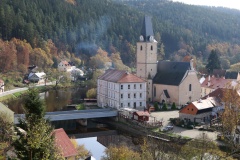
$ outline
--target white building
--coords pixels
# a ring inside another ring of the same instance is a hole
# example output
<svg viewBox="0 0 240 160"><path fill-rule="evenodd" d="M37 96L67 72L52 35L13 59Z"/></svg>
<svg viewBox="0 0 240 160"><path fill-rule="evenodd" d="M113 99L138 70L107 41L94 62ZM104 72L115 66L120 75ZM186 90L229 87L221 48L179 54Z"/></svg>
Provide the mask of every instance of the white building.
<svg viewBox="0 0 240 160"><path fill-rule="evenodd" d="M71 65L66 61L61 61L58 65L58 70L60 71L69 72L73 69Z"/></svg>
<svg viewBox="0 0 240 160"><path fill-rule="evenodd" d="M108 69L103 75L98 78L97 85L97 94L98 106L103 107L110 107L119 109L122 108L128 107L129 108L142 109L147 106L146 105L146 81L143 80L135 75L131 74L126 71L112 69Z"/></svg>
<svg viewBox="0 0 240 160"><path fill-rule="evenodd" d="M28 77L28 80L32 82L38 83L41 84L39 83L44 83L45 81L46 74L43 72L39 72L35 73L30 73Z"/></svg>

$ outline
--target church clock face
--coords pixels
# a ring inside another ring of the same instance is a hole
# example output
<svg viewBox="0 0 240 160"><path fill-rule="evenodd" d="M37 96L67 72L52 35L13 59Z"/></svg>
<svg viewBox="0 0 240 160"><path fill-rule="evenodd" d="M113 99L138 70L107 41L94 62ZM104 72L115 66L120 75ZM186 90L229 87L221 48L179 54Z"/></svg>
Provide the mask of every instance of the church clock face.
<svg viewBox="0 0 240 160"><path fill-rule="evenodd" d="M144 39L142 35L139 37L140 41L144 41Z"/></svg>

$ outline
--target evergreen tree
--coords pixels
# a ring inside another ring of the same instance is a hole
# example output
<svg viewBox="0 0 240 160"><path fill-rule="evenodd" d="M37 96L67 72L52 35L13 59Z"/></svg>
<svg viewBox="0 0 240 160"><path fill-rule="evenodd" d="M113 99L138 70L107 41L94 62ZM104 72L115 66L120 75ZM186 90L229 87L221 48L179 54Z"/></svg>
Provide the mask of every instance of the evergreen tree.
<svg viewBox="0 0 240 160"><path fill-rule="evenodd" d="M38 93L36 89L29 89L29 90L26 96L24 104L25 119L19 119L19 127L23 129L25 131L24 132L19 130L19 128L15 127L15 129L18 135L19 135L17 139L13 142L13 144L17 158L21 159L22 160L31 160L46 159L44 160L50 159L54 160L55 159L61 159L60 153L56 147L54 142L54 138L52 134L53 129L50 125L47 120L44 119L44 107L43 103L40 99Z"/></svg>
<svg viewBox="0 0 240 160"><path fill-rule="evenodd" d="M172 110L176 110L176 105L174 101L171 107Z"/></svg>
<svg viewBox="0 0 240 160"><path fill-rule="evenodd" d="M208 58L208 62L206 66L206 68L208 72L208 73L212 73L213 71L213 69L221 69L221 64L218 56L215 50L212 50Z"/></svg>
<svg viewBox="0 0 240 160"><path fill-rule="evenodd" d="M162 110L166 111L167 109L167 105L168 104L164 103L163 104Z"/></svg>

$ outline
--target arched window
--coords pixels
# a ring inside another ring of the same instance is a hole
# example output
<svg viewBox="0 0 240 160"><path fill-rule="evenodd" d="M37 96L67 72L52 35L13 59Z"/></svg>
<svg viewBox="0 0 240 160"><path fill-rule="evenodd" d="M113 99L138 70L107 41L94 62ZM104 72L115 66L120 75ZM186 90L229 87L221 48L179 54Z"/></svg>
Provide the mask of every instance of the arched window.
<svg viewBox="0 0 240 160"><path fill-rule="evenodd" d="M189 91L193 90L192 89L192 87L190 83L189 85Z"/></svg>
<svg viewBox="0 0 240 160"><path fill-rule="evenodd" d="M153 50L153 46L151 44L151 50Z"/></svg>
<svg viewBox="0 0 240 160"><path fill-rule="evenodd" d="M143 49L141 45L140 48L141 51Z"/></svg>

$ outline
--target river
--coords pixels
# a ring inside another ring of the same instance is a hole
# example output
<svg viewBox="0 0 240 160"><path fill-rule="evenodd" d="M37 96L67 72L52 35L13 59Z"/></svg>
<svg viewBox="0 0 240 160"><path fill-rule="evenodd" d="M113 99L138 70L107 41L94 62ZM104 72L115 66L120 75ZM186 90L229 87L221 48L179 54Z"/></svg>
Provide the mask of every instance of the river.
<svg viewBox="0 0 240 160"><path fill-rule="evenodd" d="M92 153L93 157L98 160L102 159L100 158L105 155L104 150L111 144L113 144L118 146L121 144L127 144L127 146L132 146L130 147L134 148L134 143L131 143L136 139L130 136L127 136L122 133L107 126L101 127L103 128L96 127L97 124L98 127L101 123L94 121L90 121L87 127L81 127L81 129L77 128L78 129L74 130L74 134L78 133L89 134L89 135L95 132L99 132L100 136L93 136L89 137L79 138L75 137L79 145L83 144L87 150L88 150ZM67 88L47 91L39 94L41 98L42 99L43 99L46 107L46 111L49 112L59 111L62 110L66 110L66 105L71 104L76 104L81 103L81 100L85 98L86 94L87 88L83 88L79 87L80 88ZM23 98L19 98L11 101L7 104L9 108L15 112L15 114L19 114L23 113ZM110 131L110 134L108 133L103 132L103 134L100 133L102 131L106 131L106 132ZM69 135L72 134L67 131L66 131ZM96 124L93 123L95 122ZM112 131L114 130L115 132Z"/></svg>

